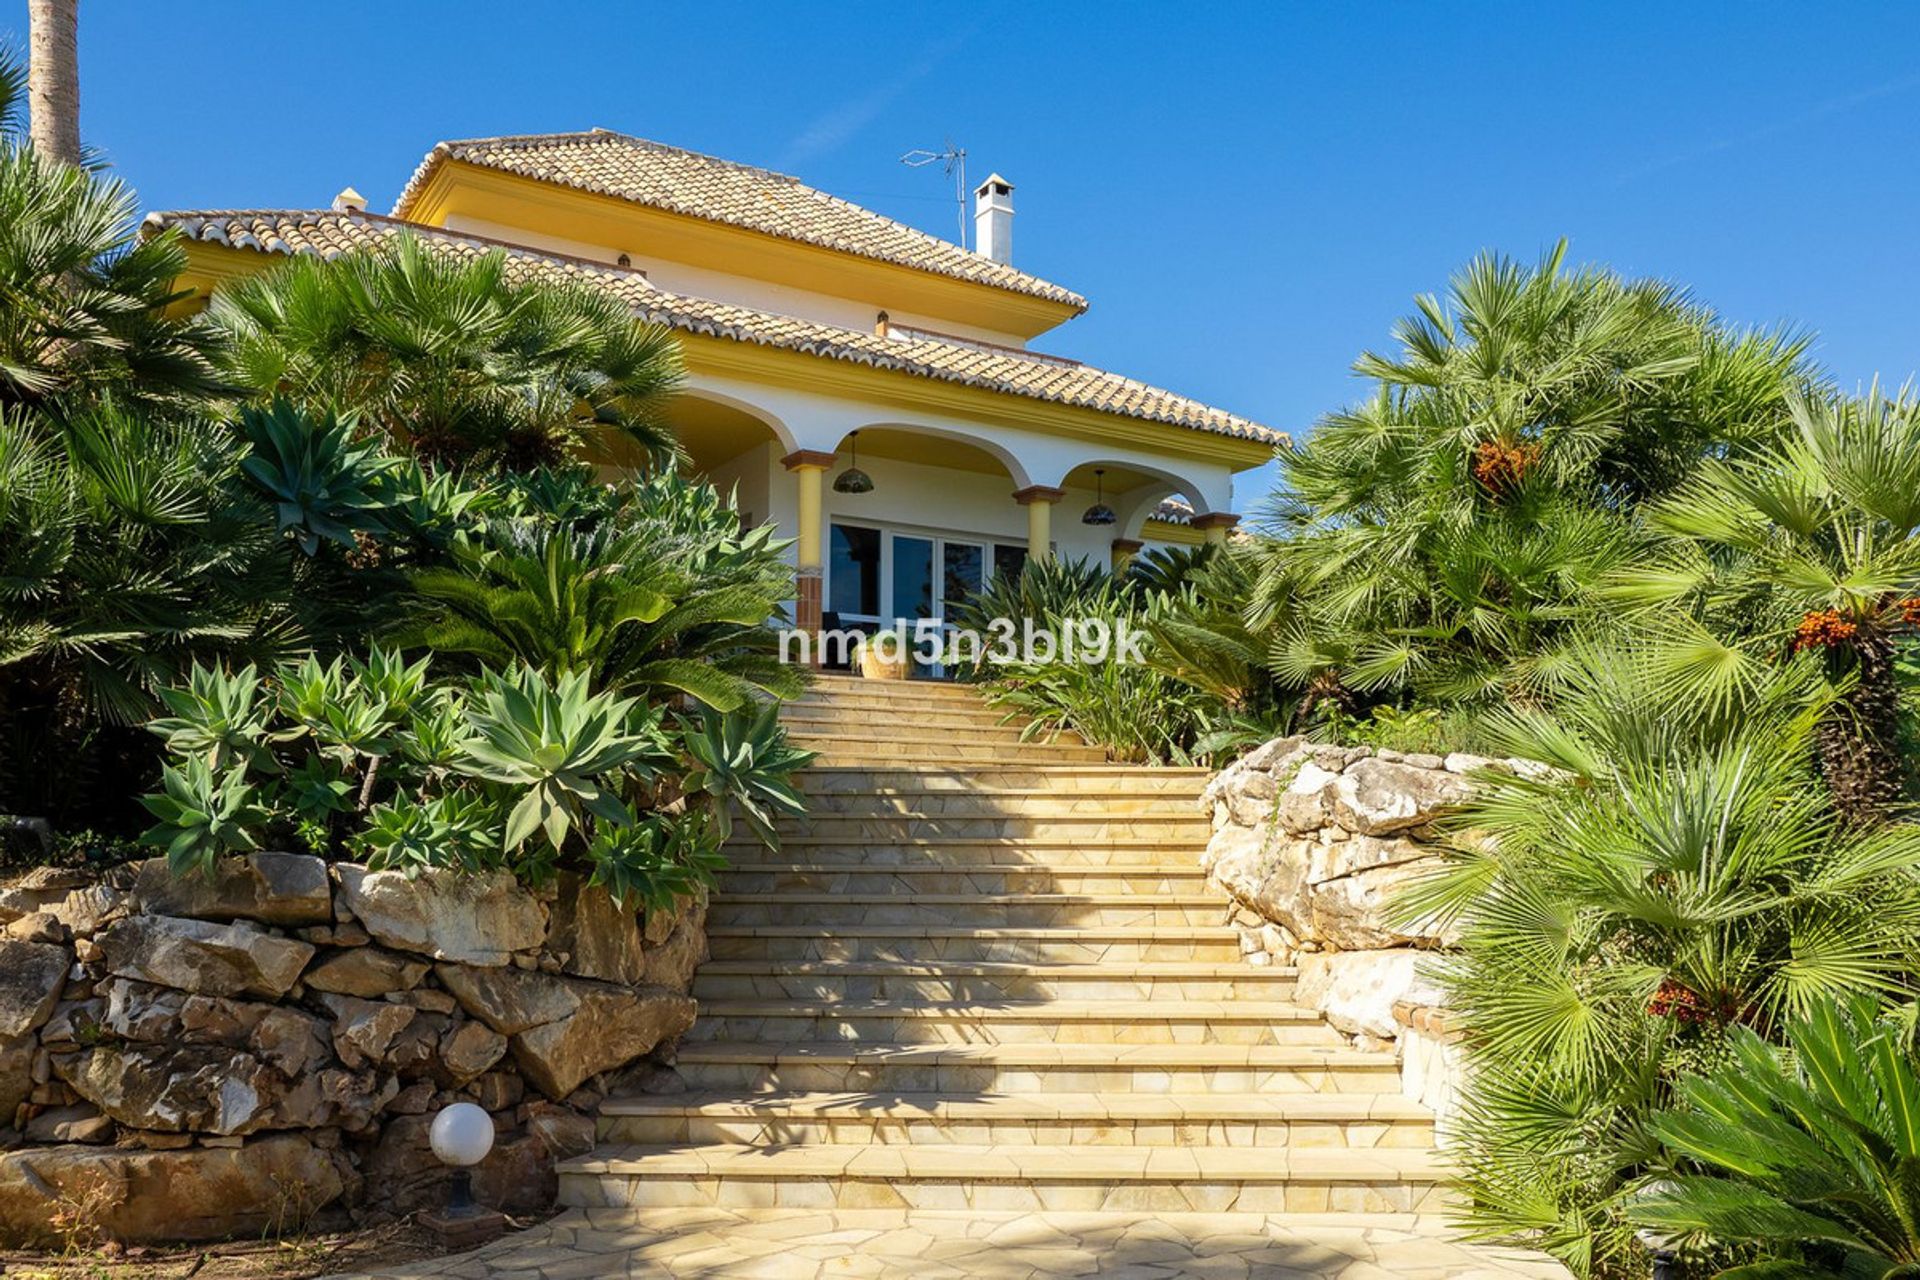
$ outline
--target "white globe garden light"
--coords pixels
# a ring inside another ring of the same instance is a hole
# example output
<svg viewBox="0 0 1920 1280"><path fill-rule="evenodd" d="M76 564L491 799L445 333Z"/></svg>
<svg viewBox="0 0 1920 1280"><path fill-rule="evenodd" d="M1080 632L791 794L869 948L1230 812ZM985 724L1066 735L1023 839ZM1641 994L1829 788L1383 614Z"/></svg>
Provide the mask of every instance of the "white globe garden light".
<svg viewBox="0 0 1920 1280"><path fill-rule="evenodd" d="M448 1212L450 1216L464 1216L478 1212L471 1195L471 1167L484 1160L493 1147L495 1136L493 1120L485 1110L473 1103L461 1102L444 1107L433 1119L429 1133L430 1146L435 1156L454 1170Z"/></svg>

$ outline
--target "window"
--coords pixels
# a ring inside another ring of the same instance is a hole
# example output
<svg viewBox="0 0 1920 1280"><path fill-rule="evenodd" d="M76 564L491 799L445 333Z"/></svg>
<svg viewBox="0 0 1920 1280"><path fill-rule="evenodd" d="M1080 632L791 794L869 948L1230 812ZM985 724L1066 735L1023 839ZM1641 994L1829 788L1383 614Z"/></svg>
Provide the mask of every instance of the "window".
<svg viewBox="0 0 1920 1280"><path fill-rule="evenodd" d="M876 615L880 612L881 554L882 535L880 530L834 523L830 529L829 571L832 611L843 614Z"/></svg>
<svg viewBox="0 0 1920 1280"><path fill-rule="evenodd" d="M1016 581L1023 572L1028 556L1028 548L1024 545L996 544L994 548L994 574L1009 581Z"/></svg>

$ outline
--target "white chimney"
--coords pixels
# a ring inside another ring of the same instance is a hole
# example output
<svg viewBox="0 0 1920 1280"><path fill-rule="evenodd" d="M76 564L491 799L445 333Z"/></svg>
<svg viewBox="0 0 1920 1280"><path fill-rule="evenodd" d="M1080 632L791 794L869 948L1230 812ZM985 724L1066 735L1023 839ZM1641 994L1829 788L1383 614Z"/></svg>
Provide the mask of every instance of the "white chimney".
<svg viewBox="0 0 1920 1280"><path fill-rule="evenodd" d="M1011 196L1013 185L998 173L993 173L975 190L975 250L997 263L1011 264L1013 206Z"/></svg>
<svg viewBox="0 0 1920 1280"><path fill-rule="evenodd" d="M351 185L340 191L334 199L332 207L336 212L364 212L367 206L367 200Z"/></svg>

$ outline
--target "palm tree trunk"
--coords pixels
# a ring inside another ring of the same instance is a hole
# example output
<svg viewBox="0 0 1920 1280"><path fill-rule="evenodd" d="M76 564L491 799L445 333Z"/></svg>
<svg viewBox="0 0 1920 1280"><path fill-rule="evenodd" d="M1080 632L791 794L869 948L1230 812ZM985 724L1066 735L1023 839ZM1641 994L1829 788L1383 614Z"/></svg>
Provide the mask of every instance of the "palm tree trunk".
<svg viewBox="0 0 1920 1280"><path fill-rule="evenodd" d="M1894 662L1894 646L1886 636L1863 626L1850 648L1857 678L1851 691L1821 727L1818 741L1823 770L1837 811L1843 821L1863 826L1887 820L1901 801L1905 777L1899 746L1899 692Z"/></svg>
<svg viewBox="0 0 1920 1280"><path fill-rule="evenodd" d="M30 136L38 155L77 167L81 161L77 51L77 0L29 0L30 30L29 92Z"/></svg>

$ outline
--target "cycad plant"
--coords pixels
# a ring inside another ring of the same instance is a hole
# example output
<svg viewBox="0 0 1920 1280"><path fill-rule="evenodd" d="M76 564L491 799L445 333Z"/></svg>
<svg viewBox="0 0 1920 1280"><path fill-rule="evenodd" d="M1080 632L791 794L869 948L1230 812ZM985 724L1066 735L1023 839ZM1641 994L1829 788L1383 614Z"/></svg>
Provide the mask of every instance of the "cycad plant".
<svg viewBox="0 0 1920 1280"><path fill-rule="evenodd" d="M1688 478L1702 457L1770 439L1785 421L1782 387L1805 376L1802 341L1778 335L1736 335L1670 285L1565 266L1563 244L1530 269L1489 254L1457 274L1446 301L1425 295L1394 331L1398 353L1362 355L1354 370L1378 384L1369 401L1324 419L1304 444L1281 450L1282 482L1262 521L1274 537L1258 542L1263 571L1249 619L1271 637L1272 666L1288 682L1337 694L1341 704L1411 696L1430 702L1537 701L1555 686L1600 577L1635 554L1634 511Z"/></svg>
<svg viewBox="0 0 1920 1280"><path fill-rule="evenodd" d="M624 458L658 466L678 456L662 409L682 377L678 345L665 329L639 321L618 297L583 284L524 278L502 251L475 256L401 234L380 245L327 261L305 257L225 290L215 299L211 318L227 340L224 369L238 384L261 396L284 395L310 405L360 413L362 423L433 465L525 471L556 462L581 447L625 449Z"/></svg>
<svg viewBox="0 0 1920 1280"><path fill-rule="evenodd" d="M1920 829L1898 824L1865 829L1840 821L1818 776L1812 745L1832 698L1807 659L1781 664L1736 699L1716 704L1677 699L1654 647L1585 650L1570 666L1554 710L1512 709L1486 719L1501 751L1546 763L1552 770L1488 776L1460 823L1447 867L1403 904L1408 913L1450 916L1459 931L1459 952L1438 969L1471 1051L1459 1151L1470 1201L1463 1220L1482 1237L1533 1239L1587 1276L1633 1275L1644 1261L1625 1214L1625 1190L1659 1162L1643 1123L1683 1075L1719 1060L1736 1028L1774 1035L1787 1020L1831 996L1901 997L1920 958Z"/></svg>
<svg viewBox="0 0 1920 1280"><path fill-rule="evenodd" d="M1815 1001L1787 1027L1787 1048L1771 1044L1744 1027L1733 1032L1728 1060L1710 1075L1681 1083L1679 1106L1654 1118L1650 1129L1689 1170L1662 1179L1633 1201L1632 1220L1662 1233L1710 1246L1733 1244L1759 1251L1764 1259L1717 1273L1754 1280L1817 1280L1859 1277L1885 1280L1920 1275L1920 1070L1905 1027L1880 1018L1872 1000Z"/></svg>
<svg viewBox="0 0 1920 1280"><path fill-rule="evenodd" d="M791 579L768 527L744 533L709 530L722 547L693 545L644 520L608 522L584 529L542 522L497 521L469 546L455 548L453 567L425 570L412 577L413 588L430 606L397 633L401 642L497 665L525 662L553 674L584 672L596 687L654 698L685 694L720 710L736 709L761 692L791 697L803 687L799 672L778 662L772 628Z"/></svg>
<svg viewBox="0 0 1920 1280"><path fill-rule="evenodd" d="M173 284L185 266L185 256L174 233L141 238L136 198L123 184L37 154L0 138L0 408L23 407L59 412L110 394L137 408L192 409L222 385L211 358L215 336L203 321L170 317L164 309L180 297Z"/></svg>
<svg viewBox="0 0 1920 1280"><path fill-rule="evenodd" d="M1881 821L1899 804L1910 771L1900 752L1900 699L1895 647L1898 633L1920 621L1920 401L1908 392L1889 398L1876 389L1861 399L1795 396L1790 400L1792 431L1776 444L1738 458L1705 462L1697 478L1652 512L1651 523L1666 539L1658 557L1616 573L1609 594L1642 609L1668 632L1668 663L1679 695L1718 700L1792 653L1813 652L1842 696L1821 731L1821 762L1839 808L1851 821Z"/></svg>

